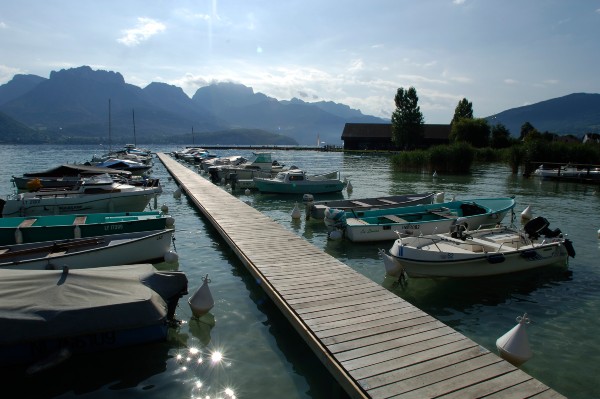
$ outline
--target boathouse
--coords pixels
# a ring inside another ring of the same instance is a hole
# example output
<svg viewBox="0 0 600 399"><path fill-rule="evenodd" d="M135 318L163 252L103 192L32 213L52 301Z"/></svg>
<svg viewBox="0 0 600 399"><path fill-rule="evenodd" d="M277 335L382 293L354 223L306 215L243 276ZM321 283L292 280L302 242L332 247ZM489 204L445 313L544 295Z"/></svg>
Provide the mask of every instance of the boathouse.
<svg viewBox="0 0 600 399"><path fill-rule="evenodd" d="M397 150L392 140L392 124L346 123L341 138L344 143L344 149L349 150ZM445 144L449 144L450 125L440 124L424 124L424 133L422 147L426 148L434 145Z"/></svg>

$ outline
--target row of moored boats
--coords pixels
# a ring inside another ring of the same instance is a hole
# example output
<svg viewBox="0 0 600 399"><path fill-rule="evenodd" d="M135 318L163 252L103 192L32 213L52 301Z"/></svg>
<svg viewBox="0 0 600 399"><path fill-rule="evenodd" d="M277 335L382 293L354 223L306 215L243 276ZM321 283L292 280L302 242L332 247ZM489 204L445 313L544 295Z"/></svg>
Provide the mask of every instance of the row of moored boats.
<svg viewBox="0 0 600 399"><path fill-rule="evenodd" d="M0 201L0 327L5 332L0 339L0 366L24 365L35 371L65 360L73 354L110 349L166 339L168 327L175 322L175 310L180 298L187 293L188 279L182 271L158 271L152 264L177 262L177 254L171 250L174 233L174 220L165 208L156 211L157 196L163 192L159 180L147 177L152 165L152 155L131 145L106 157L95 157L89 163L60 165L47 170L14 176L15 193Z"/></svg>
<svg viewBox="0 0 600 399"><path fill-rule="evenodd" d="M515 210L516 202L514 198L479 198L444 201L444 193L420 193L370 198L314 201L314 194L341 192L350 182L341 180L337 171L326 178L309 176L304 171L293 166L288 168L272 160L270 152L255 152L249 161L242 157L196 157L194 163L216 183L227 183L268 193L291 194L302 194L308 218L324 220L330 239L344 239L354 242L393 242L388 252L380 249L387 274L394 277L468 277L497 275L516 272L554 264L565 264L575 253L572 242L558 229L550 229L548 221L542 217L532 218L523 216L523 226L516 226ZM191 161L180 153L174 151L171 155L183 161ZM199 149L200 153L207 154L207 150ZM502 223L508 217L508 223Z"/></svg>

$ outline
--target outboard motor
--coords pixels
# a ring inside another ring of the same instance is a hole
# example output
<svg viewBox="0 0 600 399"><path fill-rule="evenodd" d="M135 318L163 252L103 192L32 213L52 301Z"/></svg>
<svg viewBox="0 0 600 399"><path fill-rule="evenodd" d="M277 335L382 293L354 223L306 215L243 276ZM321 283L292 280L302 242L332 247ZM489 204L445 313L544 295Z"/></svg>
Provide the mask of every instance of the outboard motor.
<svg viewBox="0 0 600 399"><path fill-rule="evenodd" d="M465 218L461 217L456 219L450 228L451 236L452 238L456 238L460 239L464 241L468 236L469 235L465 234L468 229L468 224Z"/></svg>
<svg viewBox="0 0 600 399"><path fill-rule="evenodd" d="M218 172L217 168L213 167L209 167L208 171L210 178L211 182L216 184L217 183L219 182Z"/></svg>
<svg viewBox="0 0 600 399"><path fill-rule="evenodd" d="M532 240L537 239L542 235L545 237L550 238L558 237L562 233L560 229L557 228L553 230L548 229L549 224L548 220L543 217L539 216L525 223L524 230L529 236Z"/></svg>
<svg viewBox="0 0 600 399"><path fill-rule="evenodd" d="M331 231L337 229L343 230L346 226L346 212L343 210L326 207L325 211L324 222L330 232Z"/></svg>

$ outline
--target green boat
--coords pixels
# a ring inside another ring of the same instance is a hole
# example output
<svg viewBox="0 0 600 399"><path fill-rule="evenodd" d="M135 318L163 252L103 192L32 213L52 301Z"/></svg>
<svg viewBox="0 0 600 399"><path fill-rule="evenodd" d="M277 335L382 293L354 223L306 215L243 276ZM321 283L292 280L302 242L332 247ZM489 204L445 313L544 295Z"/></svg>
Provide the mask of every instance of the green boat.
<svg viewBox="0 0 600 399"><path fill-rule="evenodd" d="M174 219L170 216L157 211L148 211L144 212L132 212L110 213L81 214L0 218L0 245L5 245L77 238L93 237L114 234L158 230L170 228L174 225Z"/></svg>

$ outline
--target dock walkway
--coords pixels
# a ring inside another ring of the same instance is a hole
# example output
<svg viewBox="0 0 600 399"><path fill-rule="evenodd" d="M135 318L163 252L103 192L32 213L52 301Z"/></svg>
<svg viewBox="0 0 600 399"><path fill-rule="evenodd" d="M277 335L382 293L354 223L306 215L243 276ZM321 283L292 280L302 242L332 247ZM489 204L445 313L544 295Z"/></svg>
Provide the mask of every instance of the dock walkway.
<svg viewBox="0 0 600 399"><path fill-rule="evenodd" d="M159 158L187 196L213 225L288 320L346 392L353 398L477 398L565 398L558 393L471 340L324 252L166 154L158 153Z"/></svg>

